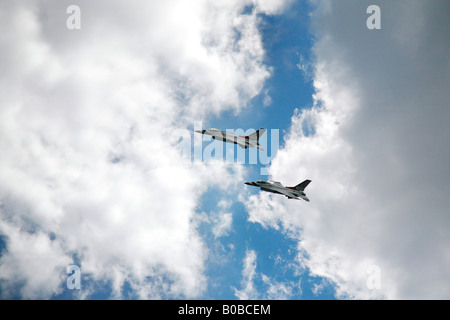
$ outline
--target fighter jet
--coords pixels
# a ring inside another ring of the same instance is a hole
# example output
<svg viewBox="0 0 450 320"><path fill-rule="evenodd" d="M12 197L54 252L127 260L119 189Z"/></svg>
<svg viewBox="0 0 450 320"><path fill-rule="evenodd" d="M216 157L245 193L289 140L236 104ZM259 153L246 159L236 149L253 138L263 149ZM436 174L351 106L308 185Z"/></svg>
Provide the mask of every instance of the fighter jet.
<svg viewBox="0 0 450 320"><path fill-rule="evenodd" d="M266 181L259 180L255 182L244 182L248 185L260 187L261 190L269 192L276 193L284 195L289 199L293 199L300 200L299 197L306 201L310 202L309 201L304 192L304 190L312 180L306 180L299 184L294 187L287 187L283 186L280 182Z"/></svg>
<svg viewBox="0 0 450 320"><path fill-rule="evenodd" d="M252 134L248 136L238 136L231 132L226 132L219 130L215 128L211 128L206 130L196 130L195 132L203 134L211 135L213 139L217 140L236 144L243 148L256 147L261 150L264 151L264 150L260 145L258 141L259 137L266 132L266 129L261 128Z"/></svg>

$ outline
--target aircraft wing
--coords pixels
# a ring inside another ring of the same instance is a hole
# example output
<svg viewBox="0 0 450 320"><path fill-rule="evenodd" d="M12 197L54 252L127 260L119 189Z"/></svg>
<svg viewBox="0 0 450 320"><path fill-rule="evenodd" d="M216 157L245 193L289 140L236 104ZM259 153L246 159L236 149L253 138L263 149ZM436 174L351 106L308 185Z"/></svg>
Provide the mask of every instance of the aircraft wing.
<svg viewBox="0 0 450 320"><path fill-rule="evenodd" d="M253 146L251 142L243 136L236 136L235 139L236 143L241 147L247 149L249 147Z"/></svg>
<svg viewBox="0 0 450 320"><path fill-rule="evenodd" d="M289 199L293 199L300 200L300 198L308 202L310 201L306 196L299 194L294 191L291 191L291 189L285 188L277 188L277 191L282 194L289 198Z"/></svg>
<svg viewBox="0 0 450 320"><path fill-rule="evenodd" d="M297 194L290 190L286 188L277 188L277 191L282 194L289 198L299 199L298 198L298 194Z"/></svg>
<svg viewBox="0 0 450 320"><path fill-rule="evenodd" d="M300 197L304 200L308 202L310 201L309 198L305 197L307 196L299 195L299 197Z"/></svg>

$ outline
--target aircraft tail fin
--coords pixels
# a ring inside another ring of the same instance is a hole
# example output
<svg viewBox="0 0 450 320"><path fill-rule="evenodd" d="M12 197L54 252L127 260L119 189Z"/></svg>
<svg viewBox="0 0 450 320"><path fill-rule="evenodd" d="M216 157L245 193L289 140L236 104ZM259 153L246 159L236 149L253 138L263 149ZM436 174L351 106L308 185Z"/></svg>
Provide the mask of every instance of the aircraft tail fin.
<svg viewBox="0 0 450 320"><path fill-rule="evenodd" d="M249 139L256 140L257 142L260 137L260 136L264 134L267 130L263 128L262 128L258 130L249 136Z"/></svg>
<svg viewBox="0 0 450 320"><path fill-rule="evenodd" d="M312 180L306 180L304 181L299 184L295 186L295 190L296 189L300 191L304 191L304 190L308 185L311 181Z"/></svg>

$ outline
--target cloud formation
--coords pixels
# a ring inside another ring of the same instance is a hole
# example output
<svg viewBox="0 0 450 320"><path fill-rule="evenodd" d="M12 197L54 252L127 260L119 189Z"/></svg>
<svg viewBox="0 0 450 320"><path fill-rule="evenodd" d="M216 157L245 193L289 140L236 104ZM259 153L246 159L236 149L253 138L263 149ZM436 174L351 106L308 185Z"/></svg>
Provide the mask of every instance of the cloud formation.
<svg viewBox="0 0 450 320"><path fill-rule="evenodd" d="M381 9L381 30L369 30L366 26L366 9L371 3L364 1L314 1L313 28L317 41L314 47L314 105L293 115L291 128L285 139L285 147L279 151L270 168L271 178L291 186L307 178L313 180L307 190L311 203L292 201L266 194L251 197L248 206L251 221L258 222L267 227L277 228L298 239L299 263L313 274L326 277L335 282L337 298L450 298L449 245L450 240L449 193L450 131L449 103L450 67L448 57L450 53L449 30L444 12L448 12L450 4L440 1L376 2ZM380 277L380 288L369 286L372 276Z"/></svg>
<svg viewBox="0 0 450 320"><path fill-rule="evenodd" d="M234 293L237 298L241 300L253 300L257 299L274 300L285 300L290 298L296 294L302 294L301 282L289 281L284 280L280 281L275 280L261 272L257 271L257 254L255 250L247 249L243 260L243 264L241 285L241 289L234 288Z"/></svg>
<svg viewBox="0 0 450 320"><path fill-rule="evenodd" d="M225 188L240 180L241 171L215 163L186 164L168 138L175 129L188 129L193 123L226 110L240 111L262 88L271 71L263 64L264 52L258 29L258 13L278 13L284 4L270 1L198 1L131 2L111 1L77 1L81 14L81 30L69 30L66 26L67 8L73 1L41 1L31 2L3 1L0 5L0 70L0 92L1 98L0 112L0 232L7 245L0 258L0 292L3 297L48 298L65 290L66 266L73 263L80 264L82 275L94 281L85 281L78 296L88 298L95 289L95 281L110 284L113 298L121 298L126 285L138 298L197 297L204 291L207 279L203 275L206 247L192 222L201 194L210 186ZM218 237L228 230L231 216L224 216L216 231ZM219 186L212 177L223 176ZM246 13L246 6L254 8Z"/></svg>
<svg viewBox="0 0 450 320"><path fill-rule="evenodd" d="M235 296L242 300L257 299L259 293L256 288L254 283L256 272L257 262L256 264L257 255L254 250L247 250L243 263L242 278L241 284L242 288L241 290L235 289Z"/></svg>

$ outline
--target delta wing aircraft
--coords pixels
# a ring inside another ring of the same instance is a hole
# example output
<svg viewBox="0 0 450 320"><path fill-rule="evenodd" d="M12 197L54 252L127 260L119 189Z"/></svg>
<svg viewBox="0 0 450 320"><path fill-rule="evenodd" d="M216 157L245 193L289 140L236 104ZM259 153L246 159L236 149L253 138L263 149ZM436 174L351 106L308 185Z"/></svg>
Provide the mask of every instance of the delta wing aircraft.
<svg viewBox="0 0 450 320"><path fill-rule="evenodd" d="M304 200L309 202L309 200L304 192L304 190L312 180L306 180L299 184L294 187L287 187L283 186L280 182L268 181L264 181L260 180L255 182L244 182L248 185L260 187L261 190L269 192L276 193L284 195L289 199L293 199L300 200L299 197Z"/></svg>
<svg viewBox="0 0 450 320"><path fill-rule="evenodd" d="M203 130L196 130L195 132L208 135L211 135L213 139L217 140L236 144L243 148L256 147L261 150L264 151L264 150L260 145L258 141L261 135L265 133L266 129L261 128L252 134L248 136L238 136L231 132L226 132L213 128Z"/></svg>

